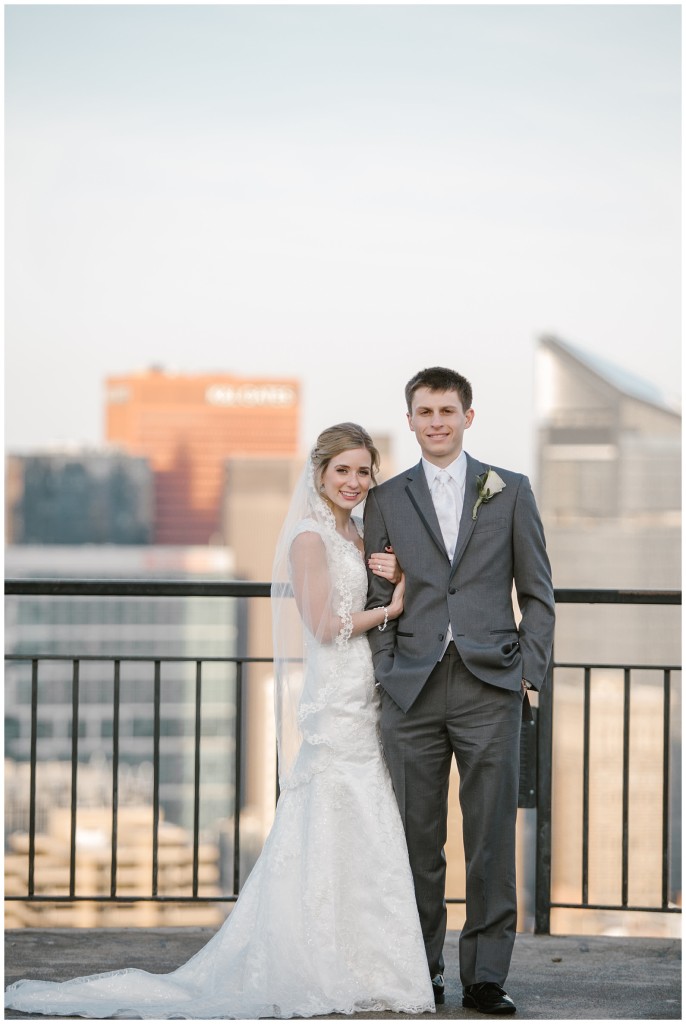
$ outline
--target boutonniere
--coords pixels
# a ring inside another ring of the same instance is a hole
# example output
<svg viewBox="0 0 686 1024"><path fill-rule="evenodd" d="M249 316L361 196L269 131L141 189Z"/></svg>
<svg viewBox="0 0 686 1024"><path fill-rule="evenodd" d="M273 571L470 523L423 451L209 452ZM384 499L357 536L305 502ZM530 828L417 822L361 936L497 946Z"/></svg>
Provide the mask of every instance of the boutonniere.
<svg viewBox="0 0 686 1024"><path fill-rule="evenodd" d="M478 497L472 511L472 519L476 520L479 506L488 501L503 490L507 486L495 471L490 468L481 475L477 476L477 485Z"/></svg>

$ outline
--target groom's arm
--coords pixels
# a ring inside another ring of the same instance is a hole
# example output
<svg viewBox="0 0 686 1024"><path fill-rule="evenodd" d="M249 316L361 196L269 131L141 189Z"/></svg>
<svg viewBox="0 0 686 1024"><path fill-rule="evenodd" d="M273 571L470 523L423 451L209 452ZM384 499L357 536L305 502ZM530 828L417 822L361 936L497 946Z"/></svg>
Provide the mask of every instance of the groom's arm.
<svg viewBox="0 0 686 1024"><path fill-rule="evenodd" d="M552 652L555 618L554 595L550 564L546 549L544 530L528 478L523 477L518 491L515 505L513 527L514 579L519 607L522 617L519 627L519 643L522 660L522 676L534 689L539 690L544 683Z"/></svg>
<svg viewBox="0 0 686 1024"><path fill-rule="evenodd" d="M382 551L391 543L383 516L373 489L368 492L365 504L364 515L364 541L366 560L373 552ZM368 589L366 610L389 605L394 589L393 584L368 570ZM373 629L367 634L375 663L385 651L391 656L395 645L395 634L397 627L397 620L390 620L384 630Z"/></svg>

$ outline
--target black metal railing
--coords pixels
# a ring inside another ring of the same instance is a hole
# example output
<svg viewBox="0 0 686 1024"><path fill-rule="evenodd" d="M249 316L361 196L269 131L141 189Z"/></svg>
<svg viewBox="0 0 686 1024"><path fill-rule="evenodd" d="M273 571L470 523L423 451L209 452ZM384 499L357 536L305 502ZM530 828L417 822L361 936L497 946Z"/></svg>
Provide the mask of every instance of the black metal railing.
<svg viewBox="0 0 686 1024"><path fill-rule="evenodd" d="M230 657L132 656L117 653L88 655L27 652L6 654L6 660L31 664L31 719L27 893L7 895L9 900L58 903L94 900L115 903L152 902L231 902L237 899L240 886L241 820L239 801L243 768L243 724L242 707L248 666L271 663L271 657L235 656ZM670 901L670 872L671 712L673 676L681 670L677 665L637 665L552 661L547 687L540 694L536 718L534 800L526 805L536 807L535 930L542 934L549 934L551 909L569 909L680 912ZM43 661L71 662L71 696L72 704L70 837L68 894L35 892L39 668ZM200 894L198 853L200 840L201 762L201 722L203 667L211 662L235 666L235 712L233 848L233 892L210 896ZM81 667L89 661L112 664L112 722L111 856L109 894L82 895L76 892L78 776ZM120 742L121 666L133 662L146 662L153 667L153 757L152 866L149 895L121 894L118 885L119 794L118 789ZM193 765L193 855L191 889L189 895L159 893L158 880L160 808L160 749L163 666L181 661L195 666ZM662 673L663 724L662 729L662 767L661 904L654 906L635 906L629 902L629 796L631 685L634 673L646 669ZM591 694L593 674L612 669L624 672L622 786L621 897L618 903L600 903L589 900L589 877L591 760L590 756ZM583 802L581 836L581 895L578 901L552 901L552 839L554 678L564 668L583 672ZM187 597L268 598L270 584L240 581L38 580L6 580L5 593L12 596L153 597ZM558 604L680 605L682 595L676 591L657 591L566 589L554 592ZM451 896L449 903L462 903L465 899Z"/></svg>
<svg viewBox="0 0 686 1024"><path fill-rule="evenodd" d="M54 902L103 901L124 903L141 902L231 902L237 899L240 886L240 809L236 798L233 819L233 892L221 895L199 895L200 793L201 784L200 771L202 688L203 664L232 664L235 669L234 787L236 795L240 792L243 773L243 719L242 710L246 665L271 664L270 657L165 657L84 655L80 656L7 654L5 662L26 662L31 664L31 717L28 852L28 882L26 895L7 895L6 899L12 901ZM70 838L68 894L38 894L35 890L37 779L38 691L40 662L71 662L72 672ZM76 893L76 839L78 800L80 677L83 664L112 662L112 715L111 861L109 897L103 894L82 895ZM121 681L122 664L150 663L153 674L153 695L152 869L150 895L117 894L117 868L119 817L119 784ZM192 872L191 895L165 895L158 892L159 833L161 816L160 795L160 761L162 682L162 666L180 663L195 665L195 687L194 700ZM275 794L278 799L278 779L275 779Z"/></svg>
<svg viewBox="0 0 686 1024"><path fill-rule="evenodd" d="M673 677L682 670L678 665L574 662L553 658L546 685L539 697L537 720L537 800L535 899L535 931L539 934L550 934L551 911L556 909L674 913L680 913L682 908L670 901L670 802L672 781L671 754L672 743L671 714ZM641 672L659 673L662 678L662 746L661 871L659 904L632 904L629 899L629 832L631 685L635 674ZM591 694L593 674L623 673L621 811L621 896L618 902L599 902L589 899L590 803L591 781ZM580 899L564 901L552 899L553 811L553 732L556 676L565 669L583 674L582 707L583 728L582 749L582 818L579 836L581 864ZM556 605L587 605L680 606L682 600L680 591L647 590L555 589Z"/></svg>

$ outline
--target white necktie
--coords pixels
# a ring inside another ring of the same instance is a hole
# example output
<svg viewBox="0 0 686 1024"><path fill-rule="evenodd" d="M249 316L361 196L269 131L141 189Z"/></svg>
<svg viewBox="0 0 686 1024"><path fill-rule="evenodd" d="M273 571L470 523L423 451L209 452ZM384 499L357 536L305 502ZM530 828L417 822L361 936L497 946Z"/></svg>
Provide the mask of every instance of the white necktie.
<svg viewBox="0 0 686 1024"><path fill-rule="evenodd" d="M444 470L440 470L435 480L432 492L432 498L448 556L451 561L454 555L458 532L458 526L457 505L455 491L450 475Z"/></svg>

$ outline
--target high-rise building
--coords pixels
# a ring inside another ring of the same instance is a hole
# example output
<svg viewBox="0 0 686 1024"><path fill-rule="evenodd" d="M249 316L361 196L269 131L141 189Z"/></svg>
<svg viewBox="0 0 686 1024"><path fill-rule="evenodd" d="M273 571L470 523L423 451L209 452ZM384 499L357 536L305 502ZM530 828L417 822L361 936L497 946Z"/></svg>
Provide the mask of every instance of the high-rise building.
<svg viewBox="0 0 686 1024"><path fill-rule="evenodd" d="M127 455L117 451L67 448L8 456L6 467L6 543L27 545L40 544L107 544L128 545L149 544L152 538L153 482L151 470L146 459Z"/></svg>
<svg viewBox="0 0 686 1024"><path fill-rule="evenodd" d="M556 338L543 337L537 354L538 444L538 496L556 587L594 587L636 589L676 589L680 588L681 544L681 414L664 400L656 388L608 362ZM575 610L575 621L583 630L586 655L598 661L615 659L620 652L626 661L641 662L658 647L667 657L679 659L680 646L677 614L637 607L623 610L621 624L606 613L599 630L597 609ZM558 627L556 642L558 658L572 659L577 639L569 647L565 630ZM650 619L653 631L648 642L644 626Z"/></svg>
<svg viewBox="0 0 686 1024"><path fill-rule="evenodd" d="M70 761L72 742L72 681L70 661L49 658L82 657L78 732L79 760L105 759L111 766L113 727L113 655L135 659L121 662L120 764L135 767L152 761L153 663L135 657L171 659L189 657L232 658L241 646L243 625L237 599L206 597L57 597L13 596L6 600L5 636L8 661L5 680L5 757L18 763L29 761L31 746L31 663L10 656L34 653L42 655L39 672L38 765ZM232 553L224 548L65 546L16 545L6 550L6 571L8 578L127 579L224 580L233 576ZM163 661L160 773L160 802L168 821L192 829L194 801L194 758L195 668L192 661ZM212 827L218 819L230 817L234 812L233 743L236 697L234 664L209 661L203 667L203 707L201 828ZM51 800L49 786L41 780L39 800Z"/></svg>
<svg viewBox="0 0 686 1024"><path fill-rule="evenodd" d="M222 542L221 510L225 460L233 456L293 457L297 454L299 425L299 382L291 379L240 378L223 373L195 375L174 374L155 368L145 372L108 378L106 385L106 438L130 454L149 459L154 476L154 519L153 544L202 544Z"/></svg>
<svg viewBox="0 0 686 1024"><path fill-rule="evenodd" d="M681 415L651 384L557 337L541 337L537 354L538 460L537 491L556 588L680 589ZM624 675L622 668L596 667L591 675L589 896L592 903L617 902L621 890L623 715ZM629 781L629 892L632 905L659 906L662 811L662 671L632 670L630 706L631 771ZM556 662L602 666L680 665L680 610L674 606L559 605L555 644ZM555 684L555 732L553 778L553 899L563 903L578 901L581 875L582 751L584 730L582 669L557 669ZM643 934L664 934L678 926L673 915L623 915L619 912L556 910L553 930L626 933L626 929L639 927ZM680 900L680 738L675 728L671 739L672 781L672 830L670 898ZM672 722L680 722L679 676L673 676Z"/></svg>

